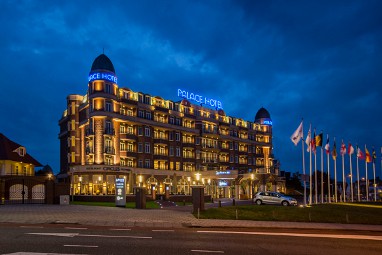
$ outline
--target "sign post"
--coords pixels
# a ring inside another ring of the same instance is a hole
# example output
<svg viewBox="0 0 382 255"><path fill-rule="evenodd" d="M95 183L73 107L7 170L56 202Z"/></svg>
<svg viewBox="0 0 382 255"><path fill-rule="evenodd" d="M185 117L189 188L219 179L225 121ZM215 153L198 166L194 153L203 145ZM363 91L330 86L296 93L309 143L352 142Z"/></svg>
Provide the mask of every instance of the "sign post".
<svg viewBox="0 0 382 255"><path fill-rule="evenodd" d="M116 183L116 193L115 202L117 207L125 207L126 205L126 200L125 183L125 178L116 178L115 185Z"/></svg>

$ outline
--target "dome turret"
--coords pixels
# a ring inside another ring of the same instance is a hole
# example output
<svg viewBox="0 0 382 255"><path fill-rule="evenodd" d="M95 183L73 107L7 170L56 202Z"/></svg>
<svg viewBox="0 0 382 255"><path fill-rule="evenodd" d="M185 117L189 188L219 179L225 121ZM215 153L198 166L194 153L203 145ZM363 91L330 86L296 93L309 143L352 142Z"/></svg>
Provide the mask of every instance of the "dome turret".
<svg viewBox="0 0 382 255"><path fill-rule="evenodd" d="M269 112L263 107L259 109L255 116L255 123L270 125L272 125L272 121Z"/></svg>
<svg viewBox="0 0 382 255"><path fill-rule="evenodd" d="M103 70L109 71L115 74L115 70L113 65L111 61L105 54L101 54L95 59L92 65L90 73L91 72Z"/></svg>

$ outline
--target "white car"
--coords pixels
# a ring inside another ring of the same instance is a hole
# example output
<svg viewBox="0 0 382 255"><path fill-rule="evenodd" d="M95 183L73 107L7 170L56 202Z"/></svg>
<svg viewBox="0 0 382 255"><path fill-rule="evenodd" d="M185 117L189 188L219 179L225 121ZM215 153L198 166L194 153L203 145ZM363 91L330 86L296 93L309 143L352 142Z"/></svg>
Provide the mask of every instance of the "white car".
<svg viewBox="0 0 382 255"><path fill-rule="evenodd" d="M297 205L297 201L296 199L277 192L257 192L253 200L257 205L266 204L277 204L285 206L293 205Z"/></svg>

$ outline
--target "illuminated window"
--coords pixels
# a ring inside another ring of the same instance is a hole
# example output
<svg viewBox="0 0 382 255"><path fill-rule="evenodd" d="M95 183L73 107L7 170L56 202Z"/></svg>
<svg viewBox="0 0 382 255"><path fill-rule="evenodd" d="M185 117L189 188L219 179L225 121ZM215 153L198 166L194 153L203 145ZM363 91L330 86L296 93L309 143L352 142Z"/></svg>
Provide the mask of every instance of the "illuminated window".
<svg viewBox="0 0 382 255"><path fill-rule="evenodd" d="M75 144L75 136L71 136L71 146L73 146L74 148Z"/></svg>
<svg viewBox="0 0 382 255"><path fill-rule="evenodd" d="M75 152L71 152L71 163L75 163Z"/></svg>
<svg viewBox="0 0 382 255"><path fill-rule="evenodd" d="M180 170L181 165L180 162L176 162L176 170Z"/></svg>
<svg viewBox="0 0 382 255"><path fill-rule="evenodd" d="M75 120L71 120L71 129L69 130L75 130Z"/></svg>

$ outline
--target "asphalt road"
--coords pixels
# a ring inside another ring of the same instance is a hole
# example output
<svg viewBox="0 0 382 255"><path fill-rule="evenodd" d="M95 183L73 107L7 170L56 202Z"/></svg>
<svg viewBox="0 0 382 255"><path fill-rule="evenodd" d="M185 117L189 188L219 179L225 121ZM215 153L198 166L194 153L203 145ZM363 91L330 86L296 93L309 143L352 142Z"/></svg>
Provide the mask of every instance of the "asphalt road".
<svg viewBox="0 0 382 255"><path fill-rule="evenodd" d="M160 254L265 254L363 254L367 252L368 255L382 254L382 232L370 231L343 231L288 229L263 229L259 228L249 229L240 229L226 228L222 229L190 228L157 229L149 228L121 228L60 224L32 225L24 225L8 223L0 224L0 254L7 254L77 254Z"/></svg>

